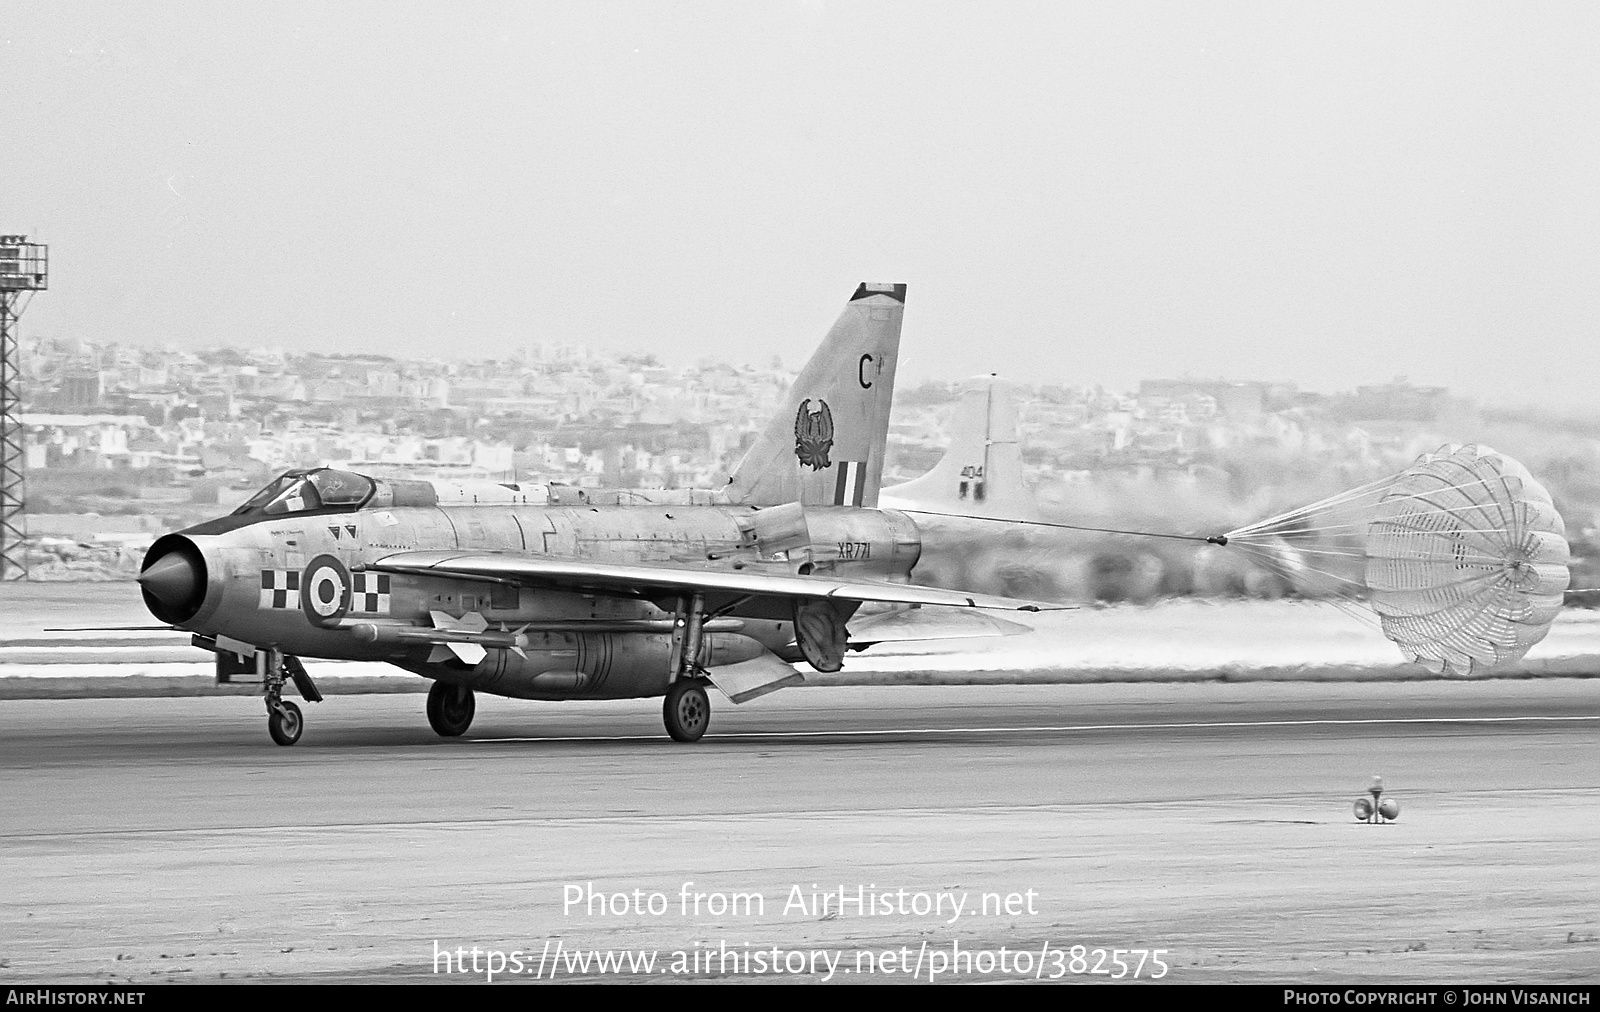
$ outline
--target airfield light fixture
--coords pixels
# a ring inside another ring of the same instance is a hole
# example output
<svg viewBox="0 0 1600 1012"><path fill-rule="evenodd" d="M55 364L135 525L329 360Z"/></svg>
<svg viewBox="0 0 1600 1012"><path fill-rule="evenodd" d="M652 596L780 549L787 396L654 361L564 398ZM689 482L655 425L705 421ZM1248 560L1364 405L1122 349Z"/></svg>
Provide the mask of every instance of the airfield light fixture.
<svg viewBox="0 0 1600 1012"><path fill-rule="evenodd" d="M1392 798L1383 798L1384 788L1381 776L1374 776L1368 788L1369 797L1358 797L1354 802L1353 811L1357 821L1372 824L1379 824L1397 819L1400 812L1399 803Z"/></svg>

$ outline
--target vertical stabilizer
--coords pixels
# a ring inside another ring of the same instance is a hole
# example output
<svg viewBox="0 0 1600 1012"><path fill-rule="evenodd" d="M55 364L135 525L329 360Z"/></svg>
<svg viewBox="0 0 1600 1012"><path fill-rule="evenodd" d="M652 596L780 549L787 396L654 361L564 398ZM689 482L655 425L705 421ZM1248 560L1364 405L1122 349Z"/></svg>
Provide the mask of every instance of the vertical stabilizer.
<svg viewBox="0 0 1600 1012"><path fill-rule="evenodd" d="M815 354L801 372L781 408L735 470L725 491L730 502L762 506L782 504L876 506L881 481L906 289L904 284L861 284Z"/></svg>
<svg viewBox="0 0 1600 1012"><path fill-rule="evenodd" d="M1024 483L1017 408L1010 384L989 375L972 381L961 398L951 423L951 442L945 454L931 471L909 482L883 489L878 503L885 508L927 511L1022 520L1038 520L1037 504Z"/></svg>

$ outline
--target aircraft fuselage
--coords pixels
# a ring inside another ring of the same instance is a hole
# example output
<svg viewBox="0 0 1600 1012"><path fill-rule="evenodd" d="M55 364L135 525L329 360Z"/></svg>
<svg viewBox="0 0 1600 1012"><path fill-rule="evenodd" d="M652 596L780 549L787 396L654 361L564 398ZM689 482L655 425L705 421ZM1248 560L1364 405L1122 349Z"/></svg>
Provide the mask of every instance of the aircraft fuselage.
<svg viewBox="0 0 1600 1012"><path fill-rule="evenodd" d="M765 559L750 543L751 508L740 506L402 506L344 512L325 510L256 517L226 517L162 538L152 549L147 569L170 556L186 558L196 585L190 595L144 589L153 614L192 632L306 658L384 661L429 677L501 695L529 698L615 698L663 694L670 680L674 600L631 598L441 576L374 572L368 567L395 553L431 550L516 553L615 563L694 564L792 574L825 573L906 582L921 550L917 527L904 513L845 507L807 509L808 547ZM729 593L705 601L712 618L702 645L702 666L738 663L768 652L781 653L793 640L792 614L773 600L740 601ZM478 624L468 636L487 647L473 664L440 646L438 629L459 623Z"/></svg>

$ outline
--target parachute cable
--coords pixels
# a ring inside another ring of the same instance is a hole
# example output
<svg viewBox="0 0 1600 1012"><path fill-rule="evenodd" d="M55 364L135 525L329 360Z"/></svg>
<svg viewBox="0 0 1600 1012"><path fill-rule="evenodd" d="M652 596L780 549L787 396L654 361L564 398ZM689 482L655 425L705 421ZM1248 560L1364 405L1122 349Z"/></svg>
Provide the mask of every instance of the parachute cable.
<svg viewBox="0 0 1600 1012"><path fill-rule="evenodd" d="M1089 532L1192 541L1226 546L1229 540L1227 535L1206 536L1116 529L1053 522L979 516L915 509L899 509L903 513L960 519L1052 528Z"/></svg>

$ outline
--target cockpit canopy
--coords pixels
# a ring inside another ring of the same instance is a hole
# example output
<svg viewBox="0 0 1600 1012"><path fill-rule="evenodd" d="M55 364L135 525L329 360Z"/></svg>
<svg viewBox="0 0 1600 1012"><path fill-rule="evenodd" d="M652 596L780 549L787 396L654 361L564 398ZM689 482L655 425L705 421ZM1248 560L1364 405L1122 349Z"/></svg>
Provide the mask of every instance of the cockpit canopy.
<svg viewBox="0 0 1600 1012"><path fill-rule="evenodd" d="M275 479L236 510L233 515L253 514L278 515L322 510L355 511L371 498L375 490L375 483L364 475L329 468L291 470Z"/></svg>

